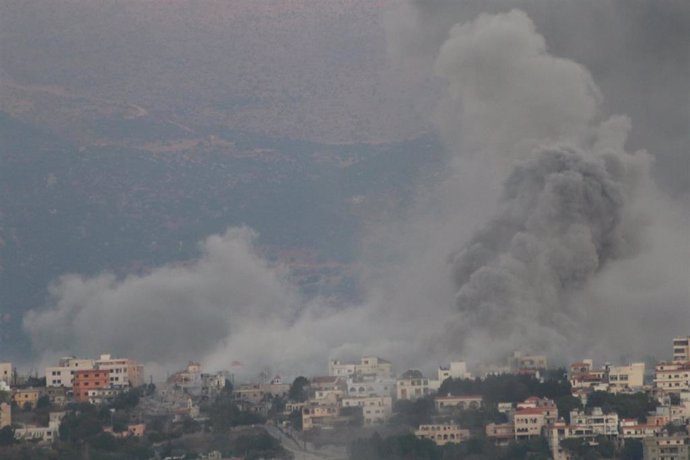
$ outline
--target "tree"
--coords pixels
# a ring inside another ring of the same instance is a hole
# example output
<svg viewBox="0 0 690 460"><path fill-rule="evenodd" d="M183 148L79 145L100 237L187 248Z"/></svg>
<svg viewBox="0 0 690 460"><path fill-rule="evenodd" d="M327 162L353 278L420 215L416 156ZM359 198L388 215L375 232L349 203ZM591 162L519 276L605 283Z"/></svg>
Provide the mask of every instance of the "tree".
<svg viewBox="0 0 690 460"><path fill-rule="evenodd" d="M643 445L641 441L633 439L626 439L621 454L621 458L624 460L643 460Z"/></svg>
<svg viewBox="0 0 690 460"><path fill-rule="evenodd" d="M299 375L293 382L289 390L288 395L289 400L296 402L305 402L308 398L308 388L310 384L309 380L305 377Z"/></svg>
<svg viewBox="0 0 690 460"><path fill-rule="evenodd" d="M15 434L14 429L10 426L6 426L0 430L0 446L7 446L11 445L15 443Z"/></svg>

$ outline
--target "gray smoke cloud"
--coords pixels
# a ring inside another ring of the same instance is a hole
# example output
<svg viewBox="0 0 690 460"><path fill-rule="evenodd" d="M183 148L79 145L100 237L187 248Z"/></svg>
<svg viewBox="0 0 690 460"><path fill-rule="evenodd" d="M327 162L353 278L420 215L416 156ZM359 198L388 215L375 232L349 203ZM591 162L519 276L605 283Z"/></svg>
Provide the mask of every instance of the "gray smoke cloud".
<svg viewBox="0 0 690 460"><path fill-rule="evenodd" d="M401 217L373 223L362 244L362 276L367 290L365 303L338 309L323 299L304 300L287 280L285 269L262 260L253 248L254 234L246 229L233 229L202 242L200 258L187 264L158 267L146 275L81 277L72 274L55 281L46 309L27 313L23 324L39 352L89 354L100 349L173 368L186 360L202 358L207 368L226 369L237 360L248 373L267 366L287 374L324 372L327 358L373 353L390 358L400 367L430 368L449 359L490 360L516 348L544 352L563 360L589 352L602 359L668 355L668 336L690 331L688 215L686 207L662 194L651 179L652 157L644 152L627 152L628 134L637 118L605 117L606 100L588 69L572 60L556 57L528 15L519 10L505 11L489 1L487 10L498 14L470 15L468 7L478 2L409 2L389 19L394 54L410 56L433 79L434 121L449 150L445 174L421 185L415 204Z"/></svg>

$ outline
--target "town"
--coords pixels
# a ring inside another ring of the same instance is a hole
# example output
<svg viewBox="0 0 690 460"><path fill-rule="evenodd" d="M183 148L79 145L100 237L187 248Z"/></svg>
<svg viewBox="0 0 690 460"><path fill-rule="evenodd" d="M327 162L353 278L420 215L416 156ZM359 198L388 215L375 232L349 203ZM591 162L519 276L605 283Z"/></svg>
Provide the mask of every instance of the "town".
<svg viewBox="0 0 690 460"><path fill-rule="evenodd" d="M204 373L200 363L191 362L162 382L145 381L144 367L132 358L117 358L105 353L96 358L65 357L44 370L44 376L19 374L11 363L0 363L0 458L30 458L253 459L266 458L344 459L549 458L563 460L580 458L667 459L688 459L690 418L690 336L673 338L671 359L657 363L649 372L644 362L595 365L589 358L571 364L566 368L549 368L546 356L515 352L505 363L479 366L472 374L463 360L439 366L436 374L427 376L414 369L395 374L392 362L370 355L353 362L330 360L326 375L294 377L287 381L264 370L254 382L237 382L229 372Z"/></svg>

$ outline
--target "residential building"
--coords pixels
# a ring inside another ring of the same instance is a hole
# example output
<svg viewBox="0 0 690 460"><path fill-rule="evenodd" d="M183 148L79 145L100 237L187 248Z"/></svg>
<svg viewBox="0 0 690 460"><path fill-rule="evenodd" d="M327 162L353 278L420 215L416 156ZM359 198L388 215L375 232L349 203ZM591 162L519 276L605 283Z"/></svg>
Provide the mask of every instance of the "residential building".
<svg viewBox="0 0 690 460"><path fill-rule="evenodd" d="M523 370L535 370L544 371L547 367L547 357L544 355L527 355L520 352L514 352L512 360L512 365L514 369L518 371Z"/></svg>
<svg viewBox="0 0 690 460"><path fill-rule="evenodd" d="M661 432L661 427L653 425L641 424L635 419L621 419L619 426L619 437L623 439L636 439L641 440L645 438L655 436Z"/></svg>
<svg viewBox="0 0 690 460"><path fill-rule="evenodd" d="M75 401L82 402L89 402L89 392L93 390L107 388L111 385L110 370L98 369L92 369L88 370L79 370L75 371L73 381L73 396Z"/></svg>
<svg viewBox="0 0 690 460"><path fill-rule="evenodd" d="M104 427L103 430L104 432L109 433L113 436L117 438L125 438L132 437L143 438L145 433L146 425L142 423L138 424L131 424L127 425L127 430L120 432L114 432L112 426Z"/></svg>
<svg viewBox="0 0 690 460"><path fill-rule="evenodd" d="M126 391L126 390L121 387L115 387L109 386L104 388L96 388L87 390L87 394L88 402L95 405L99 405L111 402L119 395Z"/></svg>
<svg viewBox="0 0 690 460"><path fill-rule="evenodd" d="M448 378L459 379L467 379L472 378L471 373L467 372L467 367L465 361L455 361L457 362L452 362L447 366L440 366L438 370L438 381L442 383Z"/></svg>
<svg viewBox="0 0 690 460"><path fill-rule="evenodd" d="M52 426L44 427L32 426L16 427L14 435L16 440L25 441L31 441L39 443L51 443L58 438L58 427Z"/></svg>
<svg viewBox="0 0 690 460"><path fill-rule="evenodd" d="M610 366L606 368L606 380L609 386L609 391L616 392L629 389L636 390L641 389L644 384L645 362L640 362L624 366Z"/></svg>
<svg viewBox="0 0 690 460"><path fill-rule="evenodd" d="M78 370L89 370L94 368L94 360L90 359L79 359L75 357L64 357L59 360L58 366L48 367L45 369L46 387L55 387L72 388L72 384L74 372Z"/></svg>
<svg viewBox="0 0 690 460"><path fill-rule="evenodd" d="M650 437L643 440L643 456L645 460L686 460L689 458L688 435L675 435L673 436L666 436Z"/></svg>
<svg viewBox="0 0 690 460"><path fill-rule="evenodd" d="M45 392L48 397L50 402L53 406L60 407L64 406L67 402L67 392L66 388L62 387L46 387Z"/></svg>
<svg viewBox="0 0 690 460"><path fill-rule="evenodd" d="M654 382L657 388L669 393L678 393L690 390L690 362L684 362L679 361L675 362L663 362L656 365Z"/></svg>
<svg viewBox="0 0 690 460"><path fill-rule="evenodd" d="M315 399L326 399L333 396L336 400L342 398L347 392L347 384L345 378L334 376L321 376L317 377L313 377L310 382L310 389Z"/></svg>
<svg viewBox="0 0 690 460"><path fill-rule="evenodd" d="M518 409L514 416L514 432L516 440L528 439L541 436L542 434L542 430L547 426L545 412L542 408L535 407L535 408Z"/></svg>
<svg viewBox="0 0 690 460"><path fill-rule="evenodd" d="M524 401L517 404L517 409L518 411L526 409L539 409L543 411L546 425L555 423L558 417L558 410L554 401L547 398L540 398L535 396L531 396Z"/></svg>
<svg viewBox="0 0 690 460"><path fill-rule="evenodd" d="M392 398L389 396L385 396L381 397L348 397L342 399L342 407L361 407L365 426L374 425L379 425L384 423L392 416Z"/></svg>
<svg viewBox="0 0 690 460"><path fill-rule="evenodd" d="M436 396L434 399L435 406L438 411L443 411L457 409L465 410L470 409L478 409L482 407L483 403L482 397L480 395L476 395L454 396L449 395L445 396Z"/></svg>
<svg viewBox="0 0 690 460"><path fill-rule="evenodd" d="M428 424L426 425L420 425L414 434L421 439L428 439L432 441L437 445L441 446L450 443L459 443L467 440L470 436L469 430L460 427L454 424Z"/></svg>
<svg viewBox="0 0 690 460"><path fill-rule="evenodd" d="M349 420L340 416L340 407L336 404L329 404L309 403L302 408L302 422L303 430L306 431L319 427L331 427Z"/></svg>
<svg viewBox="0 0 690 460"><path fill-rule="evenodd" d="M507 444L514 439L515 429L513 423L502 423L504 424L488 423L485 428L485 433L487 438L492 440L498 445L503 445Z"/></svg>
<svg viewBox="0 0 690 460"><path fill-rule="evenodd" d="M199 362L189 361L185 369L177 372L168 377L167 382L171 384L177 385L183 388L201 386L201 366Z"/></svg>
<svg viewBox="0 0 690 460"><path fill-rule="evenodd" d="M0 362L0 380L11 386L13 382L12 383L13 377L13 368L11 362Z"/></svg>
<svg viewBox="0 0 690 460"><path fill-rule="evenodd" d="M346 377L361 379L391 378L393 376L392 369L392 363L376 356L363 356L359 363L347 362L343 362L339 360L331 360L329 363L329 376Z"/></svg>
<svg viewBox="0 0 690 460"><path fill-rule="evenodd" d="M0 403L0 429L1 429L12 424L11 404L4 403Z"/></svg>
<svg viewBox="0 0 690 460"><path fill-rule="evenodd" d="M570 412L570 425L576 429L581 428L586 432L590 432L595 436L617 437L619 429L619 419L617 413L604 413L600 407L593 407L589 413L585 411L574 410Z"/></svg>
<svg viewBox="0 0 690 460"><path fill-rule="evenodd" d="M690 336L683 337L677 337L673 339L673 362L686 362L690 361Z"/></svg>
<svg viewBox="0 0 690 460"><path fill-rule="evenodd" d="M432 394L435 390L433 383L429 379L425 378L419 370L407 370L396 382L396 395L398 400L414 400Z"/></svg>
<svg viewBox="0 0 690 460"><path fill-rule="evenodd" d="M38 388L26 388L22 389L17 389L13 390L12 398L20 409L28 406L32 409L35 409L38 401L42 394L42 390Z"/></svg>
<svg viewBox="0 0 690 460"><path fill-rule="evenodd" d="M96 368L110 371L110 384L118 386L128 386L137 387L144 384L144 373L143 366L131 359L125 358L112 358L110 354L102 354L95 363Z"/></svg>
<svg viewBox="0 0 690 460"><path fill-rule="evenodd" d="M389 378L383 378L367 381L362 381L357 379L349 378L346 383L348 397L395 396L396 392L396 383L395 379Z"/></svg>

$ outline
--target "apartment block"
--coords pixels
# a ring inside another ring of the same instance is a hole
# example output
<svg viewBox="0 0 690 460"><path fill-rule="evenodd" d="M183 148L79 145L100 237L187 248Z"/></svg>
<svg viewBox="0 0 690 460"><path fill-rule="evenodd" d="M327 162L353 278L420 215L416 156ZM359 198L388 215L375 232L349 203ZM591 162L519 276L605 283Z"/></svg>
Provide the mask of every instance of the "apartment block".
<svg viewBox="0 0 690 460"><path fill-rule="evenodd" d="M428 439L432 441L437 445L441 446L450 443L459 443L468 440L470 436L469 430L460 427L454 424L428 424L424 425L420 425L415 432L416 436L421 439Z"/></svg>
<svg viewBox="0 0 690 460"><path fill-rule="evenodd" d="M89 402L89 392L93 390L102 389L106 388L110 386L110 371L101 369L92 369L90 370L81 370L75 371L73 383L73 396L76 401L83 402Z"/></svg>

